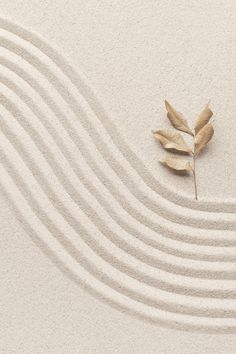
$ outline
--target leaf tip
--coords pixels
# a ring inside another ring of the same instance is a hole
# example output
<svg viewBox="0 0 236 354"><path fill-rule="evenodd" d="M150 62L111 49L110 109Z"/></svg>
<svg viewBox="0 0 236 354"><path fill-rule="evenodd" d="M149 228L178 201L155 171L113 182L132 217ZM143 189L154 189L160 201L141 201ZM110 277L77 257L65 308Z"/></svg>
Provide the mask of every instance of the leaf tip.
<svg viewBox="0 0 236 354"><path fill-rule="evenodd" d="M164 100L165 106L167 110L169 109L170 105L170 103L166 100Z"/></svg>

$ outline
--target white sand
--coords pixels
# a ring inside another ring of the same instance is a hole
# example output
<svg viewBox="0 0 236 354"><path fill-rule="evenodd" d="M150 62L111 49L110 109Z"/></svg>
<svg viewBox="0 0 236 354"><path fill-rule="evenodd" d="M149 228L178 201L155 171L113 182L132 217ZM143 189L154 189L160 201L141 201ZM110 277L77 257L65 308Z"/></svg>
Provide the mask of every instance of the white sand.
<svg viewBox="0 0 236 354"><path fill-rule="evenodd" d="M78 2L2 2L1 12L0 95L0 180L2 195L1 223L3 231L1 269L2 321L3 353L206 353L234 353L236 323L236 263L235 134L235 66L234 53L236 46L234 41L236 6L233 2L215 2L213 8L205 2L157 2L101 2L95 1ZM193 201L193 182L191 177L175 177L158 164L158 158L163 154L160 147L152 138L150 130L167 125L163 103L166 97L190 118L191 123L209 98L215 115L215 137L197 163L200 202Z"/></svg>

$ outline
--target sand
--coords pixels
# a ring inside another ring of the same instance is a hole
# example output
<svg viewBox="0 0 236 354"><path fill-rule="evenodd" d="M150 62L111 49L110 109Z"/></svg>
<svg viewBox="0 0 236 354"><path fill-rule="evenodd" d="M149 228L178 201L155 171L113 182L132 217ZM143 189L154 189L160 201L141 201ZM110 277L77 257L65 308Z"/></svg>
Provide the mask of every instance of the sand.
<svg viewBox="0 0 236 354"><path fill-rule="evenodd" d="M1 99L0 116L0 181L2 209L3 241L2 279L3 317L2 329L3 343L1 349L3 353L203 353L234 353L236 324L236 251L235 146L234 102L235 84L233 74L235 66L233 32L235 28L236 6L231 2L215 2L213 8L204 2L143 2L116 3L113 7L109 1L95 1L45 2L3 3L0 20L1 35L0 74ZM193 121L209 98L215 115L215 135L207 150L197 161L199 201L194 200L192 178L172 175L157 162L163 151L151 136L151 130L168 125L163 103L166 97ZM19 272L18 264L25 270Z"/></svg>

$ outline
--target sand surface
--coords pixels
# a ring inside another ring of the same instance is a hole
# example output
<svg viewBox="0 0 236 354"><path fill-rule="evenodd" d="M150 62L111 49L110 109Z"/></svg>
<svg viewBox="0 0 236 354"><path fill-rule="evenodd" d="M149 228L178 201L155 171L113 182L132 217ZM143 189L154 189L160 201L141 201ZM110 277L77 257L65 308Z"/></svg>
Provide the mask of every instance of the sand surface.
<svg viewBox="0 0 236 354"><path fill-rule="evenodd" d="M1 229L1 334L0 353L182 353L234 353L236 324L236 244L235 113L235 52L236 6L233 2L179 1L128 1L45 1L41 3L26 0L13 2L1 1L0 20L0 99L0 147ZM157 160L164 152L151 136L151 129L168 127L163 102L166 98L188 117L191 124L209 99L215 115L215 135L207 150L197 161L199 201L193 199L193 181L191 177L176 176L163 168Z"/></svg>

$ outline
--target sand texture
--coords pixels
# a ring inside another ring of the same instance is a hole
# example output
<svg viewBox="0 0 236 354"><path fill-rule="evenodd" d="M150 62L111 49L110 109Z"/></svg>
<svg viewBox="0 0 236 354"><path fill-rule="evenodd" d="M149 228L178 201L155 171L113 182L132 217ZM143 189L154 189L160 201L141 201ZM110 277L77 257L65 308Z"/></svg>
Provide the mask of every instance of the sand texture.
<svg viewBox="0 0 236 354"><path fill-rule="evenodd" d="M0 186L2 199L6 205L6 218L20 224L21 232L31 245L33 252L41 252L50 271L55 272L58 283L68 282L73 287L72 294L78 294L78 307L82 297L94 302L105 316L111 311L111 317L124 316L119 320L128 323L148 337L152 330L159 336L160 352L155 345L155 338L139 345L131 344L119 349L113 340L114 334L107 323L106 335L110 333L101 347L94 336L91 346L72 347L78 341L72 336L68 353L146 353L233 353L236 324L236 183L235 123L236 105L233 99L236 89L235 79L233 75L236 64L233 58L236 46L232 31L236 29L236 5L232 2L215 2L204 37L196 33L205 21L205 2L190 1L198 9L196 17L188 2L176 2L173 10L171 2L131 2L124 7L118 0L115 16L108 2L89 1L80 3L60 1L48 10L44 24L35 22L34 13L27 14L27 24L22 19L23 11L16 14L19 4L4 4L0 24ZM199 201L194 200L192 178L171 174L157 162L163 151L152 137L151 130L168 125L163 102L167 95L188 115L192 123L210 97L215 115L215 135L207 150L197 161L199 192ZM0 347L0 353L65 353L66 338L61 347L56 349L54 341L47 350L47 340L40 338L38 347L32 348L24 337L11 348L8 339ZM115 26L119 12L123 17L125 10L127 15L117 25L121 32L103 23L96 37L94 28L105 15L111 14L110 25ZM160 31L171 10L178 46L172 39L169 21L165 32ZM74 31L73 12L85 8L87 21L77 20ZM73 323L79 325L73 336L83 334L88 337L78 316ZM69 6L65 21L65 31L59 24L62 18L62 8ZM176 332L182 336L181 343L195 337L196 343L180 346ZM214 34L213 25L217 25L223 31L220 39ZM88 303L87 316L92 323L94 317ZM159 38L160 52L151 46ZM40 9L40 5L28 3L29 9ZM224 335L229 341L229 347L224 351ZM160 16L161 22L154 25L152 11L155 18ZM129 335L120 329L119 335L124 339ZM78 52L75 56L76 37L79 37ZM69 326L61 318L60 323L61 328ZM211 51L207 45L215 38ZM158 73L154 52L160 65ZM226 12L225 16L219 17L223 7ZM140 29L139 37L135 37L134 31ZM101 33L107 35L103 45ZM192 29L187 25L193 17ZM122 31L122 25L126 26L126 36ZM223 57L213 57L219 51ZM187 26L189 35L183 34ZM18 313L17 321L24 315ZM44 296L43 289L37 296ZM150 33L150 42L145 40ZM145 24L139 26L138 19Z"/></svg>

